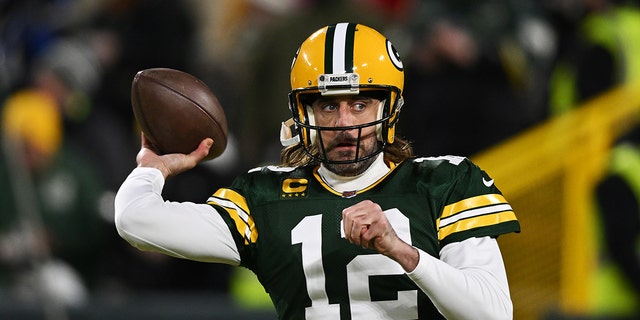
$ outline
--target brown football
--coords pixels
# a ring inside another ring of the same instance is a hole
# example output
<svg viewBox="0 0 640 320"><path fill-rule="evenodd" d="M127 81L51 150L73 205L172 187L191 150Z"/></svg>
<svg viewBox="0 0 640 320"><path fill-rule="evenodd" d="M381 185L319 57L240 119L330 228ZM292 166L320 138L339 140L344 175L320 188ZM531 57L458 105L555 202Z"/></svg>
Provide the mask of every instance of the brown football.
<svg viewBox="0 0 640 320"><path fill-rule="evenodd" d="M131 100L134 116L143 133L159 154L178 153L187 154L195 150L203 139L209 137L213 139L214 143L209 153L203 160L210 160L221 155L226 148L227 140L227 120L223 109L214 93L202 81L190 74L182 71L166 68L153 68L140 71L134 76L131 89Z"/></svg>

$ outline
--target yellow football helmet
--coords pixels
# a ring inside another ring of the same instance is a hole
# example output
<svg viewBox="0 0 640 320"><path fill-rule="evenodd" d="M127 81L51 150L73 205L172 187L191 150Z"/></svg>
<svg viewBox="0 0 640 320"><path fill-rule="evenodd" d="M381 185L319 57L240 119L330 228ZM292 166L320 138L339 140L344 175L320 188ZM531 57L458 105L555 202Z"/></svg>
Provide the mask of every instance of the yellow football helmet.
<svg viewBox="0 0 640 320"><path fill-rule="evenodd" d="M335 163L348 163L368 159L383 151L385 145L394 141L395 131L394 127L403 102L402 95L404 80L403 64L397 52L389 40L377 31L362 24L348 23L339 23L321 28L306 39L301 45L292 61L290 78L292 90L289 95L289 105L300 140L307 154L318 161L331 163L324 155L324 146L319 145L320 156L312 154L310 147L318 142L316 138L324 130L334 131L360 129L370 126L376 126L380 147L378 151L365 157L357 157L352 161L341 161ZM376 121L360 125L347 127L320 127L315 125L313 113L309 105L309 97L321 95L361 95L371 93L379 97L382 92L381 106Z"/></svg>

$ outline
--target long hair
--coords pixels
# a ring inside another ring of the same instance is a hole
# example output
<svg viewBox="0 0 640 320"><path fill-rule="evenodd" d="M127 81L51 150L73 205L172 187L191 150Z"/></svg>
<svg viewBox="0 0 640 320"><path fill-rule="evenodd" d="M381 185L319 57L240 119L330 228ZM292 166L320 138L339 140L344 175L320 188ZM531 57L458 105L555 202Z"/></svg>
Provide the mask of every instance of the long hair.
<svg viewBox="0 0 640 320"><path fill-rule="evenodd" d="M294 167L319 164L319 162L309 157L303 149L302 143L296 144L283 148L280 155L280 166ZM396 136L393 143L386 145L383 151L385 160L396 163L401 162L408 158L413 157L413 149L410 142ZM311 147L310 152L315 155L319 154L319 149L315 145Z"/></svg>

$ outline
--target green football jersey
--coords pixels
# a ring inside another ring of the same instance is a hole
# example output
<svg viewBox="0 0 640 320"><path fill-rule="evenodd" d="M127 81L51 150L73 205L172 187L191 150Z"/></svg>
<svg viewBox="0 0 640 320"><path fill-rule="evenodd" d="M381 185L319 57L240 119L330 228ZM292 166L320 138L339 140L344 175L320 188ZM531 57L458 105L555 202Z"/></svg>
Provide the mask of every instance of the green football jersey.
<svg viewBox="0 0 640 320"><path fill-rule="evenodd" d="M397 165L389 164L392 169L388 174L366 189L343 193L331 189L318 175L318 167L289 168L272 166L255 169L237 178L230 188L219 189L208 201L223 217L234 236L241 258L241 265L253 271L270 296L280 318L285 319L441 319L442 317L429 299L408 277L398 263L374 251L351 244L344 238L341 226L343 208L367 199L380 205L400 238L436 258L443 245L473 237L496 236L511 232L519 232L520 227L513 211L487 174L466 158L458 157L439 157L409 159Z"/></svg>

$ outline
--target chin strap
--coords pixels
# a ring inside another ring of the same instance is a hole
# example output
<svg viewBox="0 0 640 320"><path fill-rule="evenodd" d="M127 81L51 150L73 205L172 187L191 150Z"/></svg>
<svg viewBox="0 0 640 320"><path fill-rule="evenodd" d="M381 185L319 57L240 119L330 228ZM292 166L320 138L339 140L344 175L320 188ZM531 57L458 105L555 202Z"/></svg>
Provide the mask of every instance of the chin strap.
<svg viewBox="0 0 640 320"><path fill-rule="evenodd" d="M297 129L294 122L292 118L285 120L281 125L280 136L280 141L282 146L285 147L293 145L300 143L300 138L298 134Z"/></svg>

